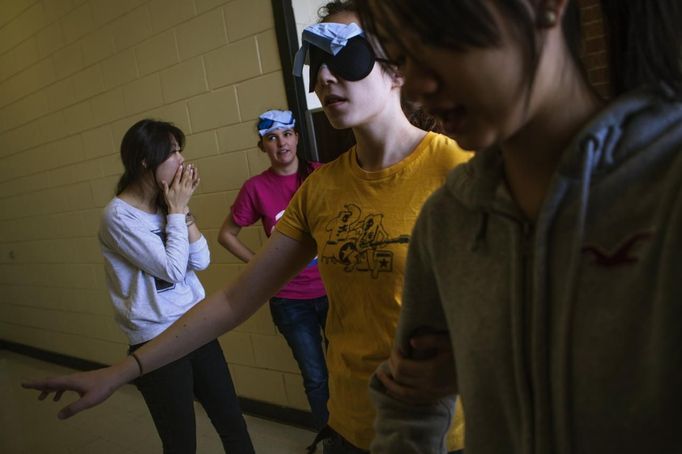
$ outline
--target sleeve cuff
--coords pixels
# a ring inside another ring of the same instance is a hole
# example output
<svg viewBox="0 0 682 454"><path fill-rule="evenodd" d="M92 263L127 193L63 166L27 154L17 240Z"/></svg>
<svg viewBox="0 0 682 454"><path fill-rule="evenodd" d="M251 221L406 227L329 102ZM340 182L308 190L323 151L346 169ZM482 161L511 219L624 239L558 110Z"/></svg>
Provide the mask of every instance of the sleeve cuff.
<svg viewBox="0 0 682 454"><path fill-rule="evenodd" d="M199 239L194 242L189 244L189 253L192 254L204 249L208 247L207 241L203 235L201 235Z"/></svg>
<svg viewBox="0 0 682 454"><path fill-rule="evenodd" d="M175 226L185 225L185 223L186 215L184 214L175 213L173 214L168 214L167 217L167 224Z"/></svg>
<svg viewBox="0 0 682 454"><path fill-rule="evenodd" d="M276 224L275 229L280 233L288 237L300 242L307 236L307 232L302 231L284 223L280 221Z"/></svg>

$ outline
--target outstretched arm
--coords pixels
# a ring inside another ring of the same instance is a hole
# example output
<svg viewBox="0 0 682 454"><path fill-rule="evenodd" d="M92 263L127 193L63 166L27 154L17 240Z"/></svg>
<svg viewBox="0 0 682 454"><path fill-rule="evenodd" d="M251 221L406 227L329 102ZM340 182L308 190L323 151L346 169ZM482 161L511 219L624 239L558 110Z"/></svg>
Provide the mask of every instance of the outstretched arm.
<svg viewBox="0 0 682 454"><path fill-rule="evenodd" d="M144 373L154 370L181 357L239 325L249 317L312 259L316 253L314 241L307 237L300 242L275 231L261 250L249 263L237 279L195 306L160 335L134 352ZM44 399L53 392L57 401L65 390L77 391L81 398L62 409L58 416L63 419L102 402L121 386L141 374L134 358L128 357L122 361L107 368L61 377L23 382L22 387L41 390L40 398Z"/></svg>

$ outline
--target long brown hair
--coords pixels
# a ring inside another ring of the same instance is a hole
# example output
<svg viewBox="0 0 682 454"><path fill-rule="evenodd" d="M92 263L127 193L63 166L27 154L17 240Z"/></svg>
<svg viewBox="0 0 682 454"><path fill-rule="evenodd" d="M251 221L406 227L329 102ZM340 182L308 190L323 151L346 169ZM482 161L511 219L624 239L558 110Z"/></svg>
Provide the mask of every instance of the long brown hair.
<svg viewBox="0 0 682 454"><path fill-rule="evenodd" d="M672 91L677 98L682 97L682 8L680 0L601 0L608 38L608 51L612 65L610 69L613 90L616 95L644 85L661 89L667 93ZM410 0L383 0L375 2L371 9L368 1L355 2L355 7L367 31L376 36L377 15L392 15L398 23L416 33L428 45L458 50L499 45L500 32L486 2L472 1L432 0L421 2ZM498 0L494 3L515 31L525 50L525 66L529 84L532 84L543 39L537 25L539 12L544 2L540 0ZM584 71L580 58L580 13L576 0L568 0L562 26L567 43L577 67ZM387 22L387 31L399 41L402 33Z"/></svg>
<svg viewBox="0 0 682 454"><path fill-rule="evenodd" d="M155 170L170 156L173 151L172 137L174 138L181 150L185 147L185 135L179 128L168 122L150 119L142 119L129 128L123 137L120 148L121 161L124 167L124 171L117 184L116 195L120 195L129 185L135 183L148 172L155 174ZM157 206L163 210L166 208L162 193L157 199Z"/></svg>

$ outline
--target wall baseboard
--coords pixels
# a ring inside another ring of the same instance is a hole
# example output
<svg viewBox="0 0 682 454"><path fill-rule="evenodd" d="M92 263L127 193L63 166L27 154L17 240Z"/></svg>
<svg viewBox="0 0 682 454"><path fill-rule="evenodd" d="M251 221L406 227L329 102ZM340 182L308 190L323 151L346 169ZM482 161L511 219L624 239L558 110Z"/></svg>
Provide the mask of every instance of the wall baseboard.
<svg viewBox="0 0 682 454"><path fill-rule="evenodd" d="M243 397L239 397L240 404L243 412L249 415L310 430L315 430L311 413L301 410ZM77 370L86 371L106 367L106 364L96 362L49 351L26 345L0 339L0 350L4 349L33 358Z"/></svg>

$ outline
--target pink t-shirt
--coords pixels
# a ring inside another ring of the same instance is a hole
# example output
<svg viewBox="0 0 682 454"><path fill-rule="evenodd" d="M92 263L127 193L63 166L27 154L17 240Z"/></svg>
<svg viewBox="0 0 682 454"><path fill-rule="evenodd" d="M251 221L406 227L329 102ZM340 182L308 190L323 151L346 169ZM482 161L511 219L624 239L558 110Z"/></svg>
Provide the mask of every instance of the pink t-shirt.
<svg viewBox="0 0 682 454"><path fill-rule="evenodd" d="M275 224L281 218L291 199L299 186L297 174L282 176L269 169L251 178L244 183L231 209L234 222L241 227L249 226L261 220L265 233L269 237L274 229ZM305 269L284 286L276 296L281 298L298 299L311 299L320 297L326 294L318 269L316 257ZM313 163L314 168L320 167L320 163Z"/></svg>

